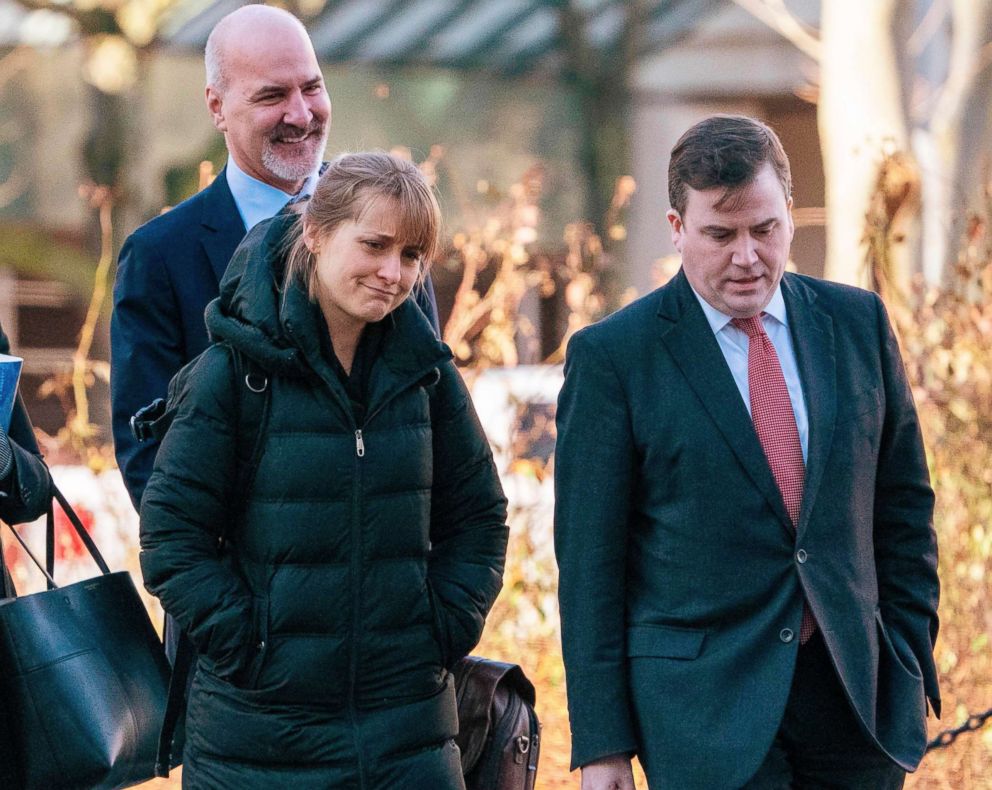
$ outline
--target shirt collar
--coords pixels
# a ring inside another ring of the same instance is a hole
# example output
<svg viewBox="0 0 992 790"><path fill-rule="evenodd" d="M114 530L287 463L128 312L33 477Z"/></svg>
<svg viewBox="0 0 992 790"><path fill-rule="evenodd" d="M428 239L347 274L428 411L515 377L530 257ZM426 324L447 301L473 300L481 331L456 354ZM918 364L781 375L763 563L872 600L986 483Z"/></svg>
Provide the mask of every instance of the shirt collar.
<svg viewBox="0 0 992 790"><path fill-rule="evenodd" d="M721 312L708 303L690 284L694 295L699 303L714 334L718 334L723 329L732 321L732 317ZM774 319L784 326L788 327L786 308L781 289L781 283L779 283L769 303L763 311L766 315Z"/></svg>
<svg viewBox="0 0 992 790"><path fill-rule="evenodd" d="M247 232L260 222L276 215L294 196L249 175L239 168L233 157L229 156L225 172L229 187ZM319 170L315 170L306 180L298 195L312 194L319 176Z"/></svg>

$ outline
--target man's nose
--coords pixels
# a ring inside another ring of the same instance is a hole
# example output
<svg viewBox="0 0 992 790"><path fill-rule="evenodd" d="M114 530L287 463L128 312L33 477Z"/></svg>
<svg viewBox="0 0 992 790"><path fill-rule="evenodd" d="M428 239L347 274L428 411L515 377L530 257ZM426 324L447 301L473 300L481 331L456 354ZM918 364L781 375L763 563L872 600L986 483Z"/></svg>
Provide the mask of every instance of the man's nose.
<svg viewBox="0 0 992 790"><path fill-rule="evenodd" d="M313 116L305 97L300 90L296 90L288 97L283 119L284 123L301 128L308 127Z"/></svg>
<svg viewBox="0 0 992 790"><path fill-rule="evenodd" d="M737 265L744 266L748 266L757 262L758 258L755 241L749 233L741 233L735 243L732 252L732 262Z"/></svg>

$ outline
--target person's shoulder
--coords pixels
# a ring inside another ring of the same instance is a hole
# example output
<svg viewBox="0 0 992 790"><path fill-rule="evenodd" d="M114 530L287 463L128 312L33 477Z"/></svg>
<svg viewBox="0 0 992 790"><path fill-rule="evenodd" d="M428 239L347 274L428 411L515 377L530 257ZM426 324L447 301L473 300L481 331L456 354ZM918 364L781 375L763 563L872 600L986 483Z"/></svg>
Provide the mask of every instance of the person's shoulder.
<svg viewBox="0 0 992 790"><path fill-rule="evenodd" d="M817 298L833 302L852 304L874 304L879 295L874 292L857 286L840 283L807 274L799 274L791 272L785 275L785 281L800 289L809 289Z"/></svg>
<svg viewBox="0 0 992 790"><path fill-rule="evenodd" d="M206 205L210 198L210 186L147 221L132 232L128 239L130 245L149 246L156 246L167 243L173 245L184 235L191 227L201 223Z"/></svg>
<svg viewBox="0 0 992 790"><path fill-rule="evenodd" d="M169 384L167 400L170 407L182 411L191 409L199 412L214 413L230 410L234 395L235 368L234 351L227 343L213 343L176 372Z"/></svg>
<svg viewBox="0 0 992 790"><path fill-rule="evenodd" d="M572 339L580 342L591 342L611 345L617 343L629 345L636 335L654 325L657 319L662 289L657 289L626 305L596 322L576 332Z"/></svg>
<svg viewBox="0 0 992 790"><path fill-rule="evenodd" d="M787 287L792 287L796 293L811 295L810 303L834 315L850 317L862 312L873 315L877 312L880 299L876 293L866 289L802 274L790 273L785 275Z"/></svg>

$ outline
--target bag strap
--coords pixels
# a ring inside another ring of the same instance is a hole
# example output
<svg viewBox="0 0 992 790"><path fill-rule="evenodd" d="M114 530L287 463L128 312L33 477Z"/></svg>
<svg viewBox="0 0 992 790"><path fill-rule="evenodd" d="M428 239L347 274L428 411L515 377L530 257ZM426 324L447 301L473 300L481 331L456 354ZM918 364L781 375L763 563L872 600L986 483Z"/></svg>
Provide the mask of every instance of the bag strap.
<svg viewBox="0 0 992 790"><path fill-rule="evenodd" d="M46 521L46 561L44 566L28 546L26 542L12 525L7 525L14 537L31 560L45 576L48 590L58 589L58 585L54 580L55 552L55 524L53 503L49 502ZM92 538L62 492L52 482L51 487L53 499L57 501L92 558L103 575L112 573Z"/></svg>
<svg viewBox="0 0 992 790"><path fill-rule="evenodd" d="M247 505L247 498L253 483L264 446L271 401L271 381L256 361L232 347L232 351L237 384L237 390L241 395L238 400L236 495L243 498L243 505ZM245 441L250 436L252 441Z"/></svg>
<svg viewBox="0 0 992 790"><path fill-rule="evenodd" d="M234 496L239 501L238 514L245 508L263 449L271 402L271 383L269 378L256 362L231 345L234 368L234 388L237 393L236 468ZM196 651L185 629L179 637L156 758L155 773L157 777L167 778L172 764L172 748L176 727L185 714L188 682ZM226 524L218 539L218 547L222 550L226 542Z"/></svg>
<svg viewBox="0 0 992 790"><path fill-rule="evenodd" d="M161 778L168 778L170 770L173 766L172 759L172 746L178 722L184 717L187 699L187 689L190 672L195 655L195 650L187 634L184 630L180 634L173 665L155 762L154 775Z"/></svg>

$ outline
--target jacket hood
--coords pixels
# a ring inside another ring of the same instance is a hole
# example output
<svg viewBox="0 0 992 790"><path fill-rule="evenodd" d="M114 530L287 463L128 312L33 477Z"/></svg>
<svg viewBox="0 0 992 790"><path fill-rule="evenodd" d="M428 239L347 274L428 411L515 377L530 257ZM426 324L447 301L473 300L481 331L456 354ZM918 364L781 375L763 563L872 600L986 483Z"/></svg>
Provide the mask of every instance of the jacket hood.
<svg viewBox="0 0 992 790"><path fill-rule="evenodd" d="M299 215L290 213L278 215L255 226L237 248L221 281L219 296L206 307L205 319L212 341L229 343L271 373L298 377L312 375L320 357L319 312L299 285L292 283L283 288L286 254L300 219ZM452 357L450 349L438 340L430 323L411 297L384 318L388 328L381 355L396 375L422 373Z"/></svg>

